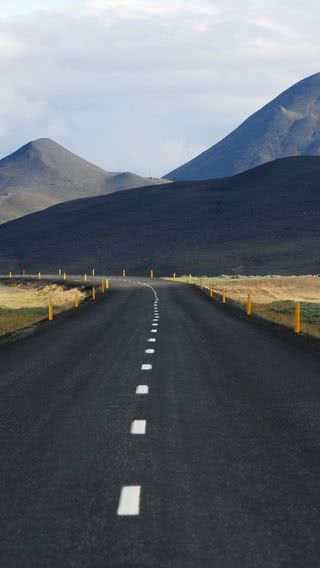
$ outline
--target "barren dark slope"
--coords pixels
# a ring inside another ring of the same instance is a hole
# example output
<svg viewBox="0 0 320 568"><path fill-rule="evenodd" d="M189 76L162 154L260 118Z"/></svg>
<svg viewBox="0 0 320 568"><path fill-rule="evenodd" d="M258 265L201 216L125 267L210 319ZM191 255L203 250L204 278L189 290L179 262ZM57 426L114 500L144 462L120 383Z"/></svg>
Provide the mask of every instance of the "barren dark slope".
<svg viewBox="0 0 320 568"><path fill-rule="evenodd" d="M180 182L163 186L145 188L65 203L0 226L1 270L19 270L23 267L30 271L42 270L55 271L61 265L68 271L84 271L95 265L96 269L104 273L119 273L125 266L130 273L144 273L152 267L159 274L168 274L174 271L181 273L298 273L320 272L320 157L296 157L275 161L232 178L202 182Z"/></svg>

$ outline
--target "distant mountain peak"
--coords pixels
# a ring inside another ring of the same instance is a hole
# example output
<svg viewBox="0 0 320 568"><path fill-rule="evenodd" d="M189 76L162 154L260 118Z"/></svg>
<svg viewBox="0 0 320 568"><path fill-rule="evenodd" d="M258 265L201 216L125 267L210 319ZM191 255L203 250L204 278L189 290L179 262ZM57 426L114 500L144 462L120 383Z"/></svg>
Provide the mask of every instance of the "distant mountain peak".
<svg viewBox="0 0 320 568"><path fill-rule="evenodd" d="M10 155L0 160L0 223L43 208L49 205L84 197L90 197L143 186L148 186L166 182L159 180L150 180L129 172L121 173L106 171L81 158L49 138L40 138L27 143ZM5 194L7 199L1 199Z"/></svg>
<svg viewBox="0 0 320 568"><path fill-rule="evenodd" d="M219 142L192 160L166 175L165 177L174 181L203 179L227 177L276 159L292 156L315 155L320 155L320 71L293 85L243 122L240 126Z"/></svg>
<svg viewBox="0 0 320 568"><path fill-rule="evenodd" d="M62 146L50 138L46 137L40 137L42 138L35 139L29 142L30 145L42 145Z"/></svg>

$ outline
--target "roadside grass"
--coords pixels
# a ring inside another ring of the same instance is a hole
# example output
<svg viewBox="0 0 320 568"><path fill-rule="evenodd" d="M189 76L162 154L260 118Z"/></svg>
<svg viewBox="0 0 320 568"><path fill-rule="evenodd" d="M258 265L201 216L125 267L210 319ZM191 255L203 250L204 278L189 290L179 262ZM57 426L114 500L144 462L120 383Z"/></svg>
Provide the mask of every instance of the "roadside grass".
<svg viewBox="0 0 320 568"><path fill-rule="evenodd" d="M47 309L43 308L28 308L12 309L0 308L0 336L19 330L23 328L31 326L47 317Z"/></svg>
<svg viewBox="0 0 320 568"><path fill-rule="evenodd" d="M53 305L53 309L55 314L62 312L73 307L75 294L77 290L79 301L82 301L86 296L85 292L76 287L66 289L63 285L49 284L21 283L17 284L12 283L8 284L0 284L0 336L31 326L43 320L48 318L48 310L49 300Z"/></svg>
<svg viewBox="0 0 320 568"><path fill-rule="evenodd" d="M317 275L295 276L279 276L275 275L261 276L232 276L224 275L217 277L191 277L191 283L196 286L202 286L207 293L211 285L214 291L213 300L220 302L222 291L226 289L227 301L242 310L246 311L248 294L252 295L252 314L264 319L293 329L295 324L295 306L298 301L301 307L301 316L302 332L320 338L320 279ZM183 276L175 279L183 282L190 283L190 276Z"/></svg>
<svg viewBox="0 0 320 568"><path fill-rule="evenodd" d="M293 329L295 324L295 302L290 301L280 302L275 302L268 304L258 304L253 311L253 314L265 319L285 326ZM302 331L312 336L320 337L320 303L310 303L300 302L301 312Z"/></svg>

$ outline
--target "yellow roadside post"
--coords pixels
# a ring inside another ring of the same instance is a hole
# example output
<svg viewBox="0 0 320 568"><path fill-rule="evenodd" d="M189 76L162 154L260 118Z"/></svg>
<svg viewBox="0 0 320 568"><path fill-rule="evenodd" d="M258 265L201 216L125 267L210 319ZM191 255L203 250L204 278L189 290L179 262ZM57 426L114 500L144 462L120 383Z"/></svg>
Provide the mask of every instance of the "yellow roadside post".
<svg viewBox="0 0 320 568"><path fill-rule="evenodd" d="M301 332L301 308L300 303L296 303L295 310L295 332L296 334L300 334Z"/></svg>
<svg viewBox="0 0 320 568"><path fill-rule="evenodd" d="M95 270L93 267L92 271L92 275L94 278L95 274Z"/></svg>
<svg viewBox="0 0 320 568"><path fill-rule="evenodd" d="M88 277L86 273L84 276L84 282L87 282L88 281Z"/></svg>
<svg viewBox="0 0 320 568"><path fill-rule="evenodd" d="M173 278L175 281L176 279L176 274L174 271Z"/></svg>
<svg viewBox="0 0 320 568"><path fill-rule="evenodd" d="M92 300L95 301L96 299L96 289L93 285L92 290Z"/></svg>
<svg viewBox="0 0 320 568"><path fill-rule="evenodd" d="M150 278L153 279L154 277L154 272L152 269L150 273Z"/></svg>
<svg viewBox="0 0 320 568"><path fill-rule="evenodd" d="M39 281L41 278L41 274L39 271L38 276Z"/></svg>
<svg viewBox="0 0 320 568"><path fill-rule="evenodd" d="M225 304L226 304L226 291L227 290L223 289L222 294L222 303Z"/></svg>
<svg viewBox="0 0 320 568"><path fill-rule="evenodd" d="M103 277L101 280L101 289L102 293L105 293L105 280Z"/></svg>
<svg viewBox="0 0 320 568"><path fill-rule="evenodd" d="M247 307L247 315L250 316L251 316L252 312L252 298L251 294L248 294Z"/></svg>
<svg viewBox="0 0 320 568"><path fill-rule="evenodd" d="M65 282L67 280L67 276L65 272L64 273L63 278Z"/></svg>
<svg viewBox="0 0 320 568"><path fill-rule="evenodd" d="M109 289L109 280L110 279L106 278L105 283L106 291L110 290Z"/></svg>
<svg viewBox="0 0 320 568"><path fill-rule="evenodd" d="M123 275L122 273L123 277L126 277L126 271L127 270L123 269Z"/></svg>
<svg viewBox="0 0 320 568"><path fill-rule="evenodd" d="M53 307L51 299L49 300L48 313L48 317L49 321L53 321Z"/></svg>
<svg viewBox="0 0 320 568"><path fill-rule="evenodd" d="M62 271L60 267L59 269L59 276L63 275L62 274Z"/></svg>
<svg viewBox="0 0 320 568"><path fill-rule="evenodd" d="M79 301L78 290L76 290L75 293L74 302L75 308L78 308L79 306Z"/></svg>
<svg viewBox="0 0 320 568"><path fill-rule="evenodd" d="M212 299L213 295L213 286L210 286L210 296Z"/></svg>

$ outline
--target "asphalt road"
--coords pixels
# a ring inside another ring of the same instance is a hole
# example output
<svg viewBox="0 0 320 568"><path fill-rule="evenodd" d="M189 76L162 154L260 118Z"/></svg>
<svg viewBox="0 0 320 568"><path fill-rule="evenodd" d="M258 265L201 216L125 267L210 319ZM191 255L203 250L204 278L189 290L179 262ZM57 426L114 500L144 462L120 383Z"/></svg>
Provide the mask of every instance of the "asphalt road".
<svg viewBox="0 0 320 568"><path fill-rule="evenodd" d="M238 319L191 287L157 280L133 283L132 279L112 279L110 297L41 327L37 332L17 342L0 345L1 472L0 485L0 568L221 568L320 567L320 391L319 354L293 337L279 336L269 329Z"/></svg>

